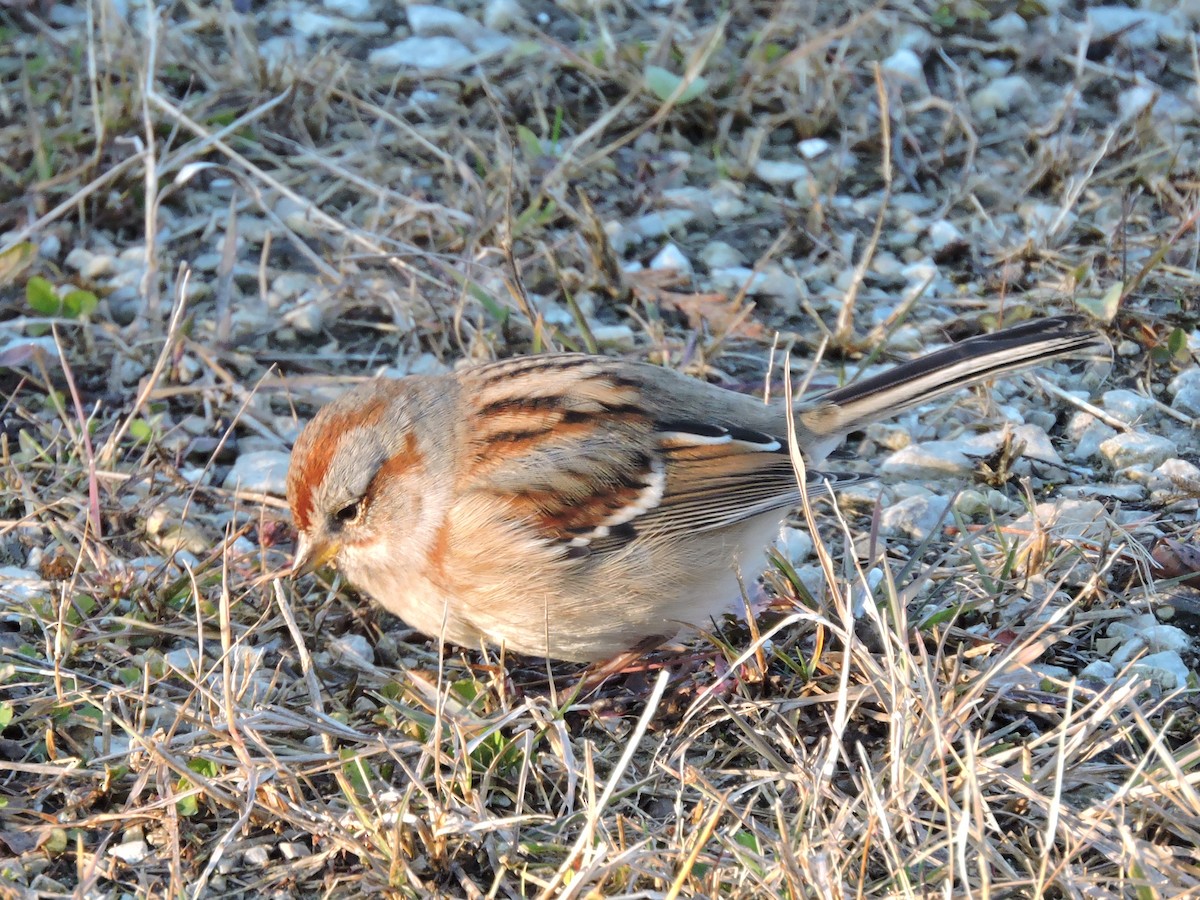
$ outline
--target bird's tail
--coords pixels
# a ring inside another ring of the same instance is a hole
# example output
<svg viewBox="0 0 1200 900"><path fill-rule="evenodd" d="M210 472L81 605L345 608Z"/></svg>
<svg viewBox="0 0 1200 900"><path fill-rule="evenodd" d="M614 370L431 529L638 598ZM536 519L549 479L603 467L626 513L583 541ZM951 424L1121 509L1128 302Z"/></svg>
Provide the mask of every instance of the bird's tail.
<svg viewBox="0 0 1200 900"><path fill-rule="evenodd" d="M811 399L798 412L799 420L815 434L837 439L865 424L970 384L1064 355L1105 346L1105 340L1076 316L1062 316L1028 321L997 332L976 336L894 367L880 374L860 380Z"/></svg>

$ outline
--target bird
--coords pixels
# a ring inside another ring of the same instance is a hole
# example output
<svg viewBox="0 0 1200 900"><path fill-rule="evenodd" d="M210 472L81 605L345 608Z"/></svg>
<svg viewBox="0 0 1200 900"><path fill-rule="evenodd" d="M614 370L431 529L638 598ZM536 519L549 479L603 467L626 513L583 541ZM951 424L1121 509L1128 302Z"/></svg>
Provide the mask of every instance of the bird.
<svg viewBox="0 0 1200 900"><path fill-rule="evenodd" d="M490 644L526 655L591 663L650 650L729 612L742 595L740 586L766 568L765 550L803 496L789 452L788 409L781 398L769 403L650 363L578 353L551 353L486 362L444 374L372 379L322 407L294 442L285 489L298 538L292 574L299 577L332 562L348 583L423 634L471 649ZM848 434L872 422L978 381L1100 346L1101 336L1070 315L1037 319L967 339L794 404L792 439L806 462L808 491L816 495L832 482L815 470Z"/></svg>

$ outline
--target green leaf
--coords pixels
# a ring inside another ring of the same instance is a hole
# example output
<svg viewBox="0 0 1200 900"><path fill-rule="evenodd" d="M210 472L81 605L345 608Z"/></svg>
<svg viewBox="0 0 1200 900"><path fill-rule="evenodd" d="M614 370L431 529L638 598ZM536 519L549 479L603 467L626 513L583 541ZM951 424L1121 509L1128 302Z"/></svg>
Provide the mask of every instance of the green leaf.
<svg viewBox="0 0 1200 900"><path fill-rule="evenodd" d="M539 158L544 155L544 152L541 141L533 131L524 125L518 125L516 130L518 141L522 149L523 155L530 160L534 160Z"/></svg>
<svg viewBox="0 0 1200 900"><path fill-rule="evenodd" d="M12 721L14 714L13 706L11 702L0 703L0 729L7 728Z"/></svg>
<svg viewBox="0 0 1200 900"><path fill-rule="evenodd" d="M189 794L176 801L176 809L179 816L187 818L194 817L199 812L198 795L194 794ZM176 789L182 792L190 790L193 786L185 779L181 779Z"/></svg>
<svg viewBox="0 0 1200 900"><path fill-rule="evenodd" d="M137 443L149 443L153 436L153 430L151 425L144 419L136 419L131 422L128 429L129 433Z"/></svg>
<svg viewBox="0 0 1200 900"><path fill-rule="evenodd" d="M768 43L762 49L763 61L767 63L772 63L784 56L787 51L783 46L777 43Z"/></svg>
<svg viewBox="0 0 1200 900"><path fill-rule="evenodd" d="M62 303L50 282L39 276L32 276L26 284L26 298L29 306L36 312L46 316L57 316L62 308Z"/></svg>
<svg viewBox="0 0 1200 900"><path fill-rule="evenodd" d="M91 315L98 306L98 297L91 291L80 289L74 289L67 293L62 302L69 316L76 319L83 318Z"/></svg>
<svg viewBox="0 0 1200 900"><path fill-rule="evenodd" d="M370 782L375 776L371 767L356 750L348 748L339 749L339 755L342 761L343 773L358 796L363 798L370 795Z"/></svg>
<svg viewBox="0 0 1200 900"><path fill-rule="evenodd" d="M1167 347L1171 355L1182 360L1187 358L1187 335L1182 328L1176 327L1167 338Z"/></svg>
<svg viewBox="0 0 1200 900"><path fill-rule="evenodd" d="M1101 298L1092 298L1076 297L1076 305L1093 318L1105 324L1109 324L1114 320L1119 309L1124 287L1124 282L1117 281L1111 286Z"/></svg>
<svg viewBox="0 0 1200 900"><path fill-rule="evenodd" d="M35 246L29 242L23 242L17 244L0 254L0 287L12 283L18 275L30 265L37 255Z"/></svg>
<svg viewBox="0 0 1200 900"><path fill-rule="evenodd" d="M664 102L674 94L684 79L661 67L655 66L647 66L644 75L644 80L647 88ZM674 101L681 105L695 99L706 91L708 87L708 79L698 75L688 83Z"/></svg>
<svg viewBox="0 0 1200 900"><path fill-rule="evenodd" d="M218 777L219 769L216 761L201 757L194 757L188 761L187 766L193 772L209 779Z"/></svg>

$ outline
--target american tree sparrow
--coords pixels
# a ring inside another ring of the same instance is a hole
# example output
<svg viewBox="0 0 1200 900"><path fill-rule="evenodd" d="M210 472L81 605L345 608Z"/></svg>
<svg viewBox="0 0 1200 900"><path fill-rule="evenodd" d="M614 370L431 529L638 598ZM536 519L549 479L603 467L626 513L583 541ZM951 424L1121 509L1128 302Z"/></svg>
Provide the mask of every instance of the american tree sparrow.
<svg viewBox="0 0 1200 900"><path fill-rule="evenodd" d="M603 660L632 649L647 649L727 611L740 596L738 578L753 579L765 568L764 550L801 496L789 455L785 409L649 364L578 354L557 354L504 360L443 375L374 380L355 388L319 411L295 444L286 488L299 537L294 572L300 575L332 560L351 583L412 626L466 647L489 641L526 654L581 661ZM1032 321L993 334L977 336L795 406L795 440L811 472L851 430L976 381L1096 345L1100 339L1069 316ZM824 478L809 474L812 493L824 489Z"/></svg>

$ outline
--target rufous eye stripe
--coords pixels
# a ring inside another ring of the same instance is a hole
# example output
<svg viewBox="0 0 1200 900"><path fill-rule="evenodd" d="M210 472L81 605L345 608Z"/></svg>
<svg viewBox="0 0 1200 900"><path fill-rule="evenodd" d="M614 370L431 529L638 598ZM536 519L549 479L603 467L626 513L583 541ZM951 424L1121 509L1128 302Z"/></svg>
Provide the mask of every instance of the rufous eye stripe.
<svg viewBox="0 0 1200 900"><path fill-rule="evenodd" d="M367 507L381 491L385 490L389 482L422 465L423 458L417 446L415 435L410 430L405 436L403 449L386 460L374 474L364 494L362 502Z"/></svg>
<svg viewBox="0 0 1200 900"><path fill-rule="evenodd" d="M336 402L323 408L303 431L294 448L287 486L294 523L301 532L309 531L313 524L314 501L313 490L322 483L345 436L354 429L377 426L386 411L386 398L377 395L363 403L352 404Z"/></svg>

